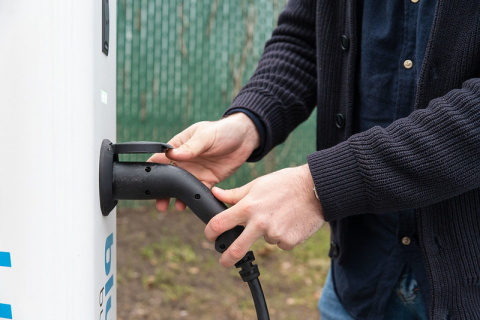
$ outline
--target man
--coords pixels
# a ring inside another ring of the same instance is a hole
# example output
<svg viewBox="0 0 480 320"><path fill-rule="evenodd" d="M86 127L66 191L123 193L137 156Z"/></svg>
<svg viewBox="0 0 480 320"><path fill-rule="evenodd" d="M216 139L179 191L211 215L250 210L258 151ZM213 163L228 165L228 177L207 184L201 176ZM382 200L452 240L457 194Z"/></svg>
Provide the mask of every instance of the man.
<svg viewBox="0 0 480 320"><path fill-rule="evenodd" d="M221 257L220 263L228 268L242 257L256 240L262 237L268 242L288 251L309 237L327 220L332 227L332 265L319 306L322 319L425 319L429 314L429 319L480 319L480 0L395 0L377 1L291 0L279 18L278 26L269 40L255 73L220 121L196 123L169 141L176 148L163 155L154 155L151 160L166 163L172 160L195 175L210 187L230 176L244 161L257 161L280 142L318 106L317 126L317 152L307 156L308 164L271 173L235 190L211 189L217 199L234 205L210 221L205 230L206 237L212 241L221 233L238 225L245 225L244 232ZM157 200L158 210L166 210L168 199ZM177 202L177 209L185 206Z"/></svg>

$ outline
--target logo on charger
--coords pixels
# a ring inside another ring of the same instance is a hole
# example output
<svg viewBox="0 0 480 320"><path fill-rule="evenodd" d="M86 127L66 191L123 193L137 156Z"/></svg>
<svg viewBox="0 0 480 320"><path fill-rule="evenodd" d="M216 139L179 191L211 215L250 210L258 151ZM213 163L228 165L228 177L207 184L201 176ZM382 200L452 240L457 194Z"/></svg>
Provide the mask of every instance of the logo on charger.
<svg viewBox="0 0 480 320"><path fill-rule="evenodd" d="M104 311L103 307L104 299L108 299L105 308L105 320L108 320L108 314L111 308L112 304L111 300L112 300L111 290L114 284L114 279L112 274L107 281L104 287L101 289L99 297L99 304L101 308L99 319L102 320L102 315ZM107 278L110 274L112 263L112 256L113 236L112 232L107 238L105 244L105 252L104 256L105 262L105 271Z"/></svg>

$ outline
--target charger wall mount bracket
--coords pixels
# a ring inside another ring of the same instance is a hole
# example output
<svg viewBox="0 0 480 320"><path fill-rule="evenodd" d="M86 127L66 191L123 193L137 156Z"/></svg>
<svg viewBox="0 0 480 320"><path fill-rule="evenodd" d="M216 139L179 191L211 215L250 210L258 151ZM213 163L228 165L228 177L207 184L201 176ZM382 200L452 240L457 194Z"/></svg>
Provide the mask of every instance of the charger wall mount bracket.
<svg viewBox="0 0 480 320"><path fill-rule="evenodd" d="M113 171L114 163L119 162L119 154L151 153L164 153L168 150L174 148L170 145L165 143L141 141L121 143L113 144L109 139L104 139L101 144L99 166L99 183L100 203L102 214L107 217L119 201L114 198L113 181L114 180Z"/></svg>

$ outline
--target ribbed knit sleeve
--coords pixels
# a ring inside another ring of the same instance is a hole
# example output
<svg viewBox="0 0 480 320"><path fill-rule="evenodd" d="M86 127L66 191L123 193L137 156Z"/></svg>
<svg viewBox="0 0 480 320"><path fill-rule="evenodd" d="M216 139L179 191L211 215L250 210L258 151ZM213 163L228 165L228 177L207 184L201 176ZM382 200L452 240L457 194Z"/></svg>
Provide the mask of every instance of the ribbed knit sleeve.
<svg viewBox="0 0 480 320"><path fill-rule="evenodd" d="M257 116L265 126L266 132L266 139L262 154L258 158L259 159L269 152L273 147L283 142L291 131L310 115L316 103L316 75L315 24L316 2L305 0L289 0L285 10L280 14L277 27L274 31L271 39L267 42L262 56L254 74L233 101L231 106L224 114L228 114L230 109L242 107L249 110Z"/></svg>
<svg viewBox="0 0 480 320"><path fill-rule="evenodd" d="M351 136L348 140L334 147L310 154L307 158L327 222L356 214L389 212L401 209L424 207L480 187L480 79L473 79L465 82L462 88L451 91L443 97L432 100L426 109L417 110L407 117L396 121L386 128L375 127L365 132Z"/></svg>

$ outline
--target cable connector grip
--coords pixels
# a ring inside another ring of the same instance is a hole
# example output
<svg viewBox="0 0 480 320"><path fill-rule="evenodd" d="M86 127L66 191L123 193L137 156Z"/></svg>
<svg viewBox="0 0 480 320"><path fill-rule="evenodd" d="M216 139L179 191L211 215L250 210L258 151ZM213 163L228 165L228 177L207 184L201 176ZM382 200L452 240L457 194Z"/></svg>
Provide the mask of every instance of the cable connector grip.
<svg viewBox="0 0 480 320"><path fill-rule="evenodd" d="M255 259L255 257L252 251L248 251L246 255L234 265L237 268L242 268L239 272L244 282L248 282L259 277L260 273L257 265L253 265L253 263L252 263Z"/></svg>

